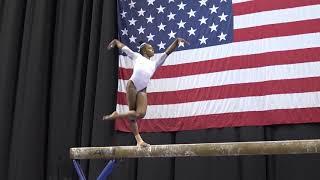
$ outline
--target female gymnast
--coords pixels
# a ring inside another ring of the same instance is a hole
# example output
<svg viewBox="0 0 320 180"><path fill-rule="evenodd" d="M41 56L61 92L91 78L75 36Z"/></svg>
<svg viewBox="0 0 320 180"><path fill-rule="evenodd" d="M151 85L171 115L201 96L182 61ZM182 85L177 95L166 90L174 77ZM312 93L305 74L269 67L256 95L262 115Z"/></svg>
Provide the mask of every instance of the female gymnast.
<svg viewBox="0 0 320 180"><path fill-rule="evenodd" d="M161 54L159 59L151 60L154 55L154 49L150 44L146 43L141 43L139 53L134 52L125 45L116 39L113 40L109 43L108 48L109 50L116 47L122 50L130 59L134 61L133 73L127 83L126 89L126 93L129 109L129 111L125 113L119 113L115 110L112 114L103 116L103 120L113 120L119 118L128 118L130 121L130 127L133 134L136 140L137 146L146 147L150 144L145 143L139 134L137 122L136 120L144 117L146 113L147 107L147 96L146 89L149 82L158 67L162 65L167 57L173 52L180 43L184 43L189 44L187 41L181 38L177 38L165 51L165 52Z"/></svg>

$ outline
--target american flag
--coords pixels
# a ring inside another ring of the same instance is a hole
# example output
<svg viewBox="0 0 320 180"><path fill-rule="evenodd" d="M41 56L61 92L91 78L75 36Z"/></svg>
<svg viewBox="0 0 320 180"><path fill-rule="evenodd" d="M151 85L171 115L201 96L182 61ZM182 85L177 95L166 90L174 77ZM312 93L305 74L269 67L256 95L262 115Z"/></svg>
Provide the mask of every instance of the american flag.
<svg viewBox="0 0 320 180"><path fill-rule="evenodd" d="M141 40L152 44L156 53L164 52L175 38L180 37L189 41L190 45L180 44L176 51L169 56L166 61L155 73L147 89L148 95L148 106L145 118L138 120L140 131L147 132L175 131L240 126L256 126L282 124L320 122L320 0L169 0L118 0L118 19L119 39L135 52ZM117 111L122 112L128 111L125 89L126 84L132 73L133 62L125 55L119 54L119 72L117 102ZM117 120L115 129L123 131L129 131L128 121Z"/></svg>

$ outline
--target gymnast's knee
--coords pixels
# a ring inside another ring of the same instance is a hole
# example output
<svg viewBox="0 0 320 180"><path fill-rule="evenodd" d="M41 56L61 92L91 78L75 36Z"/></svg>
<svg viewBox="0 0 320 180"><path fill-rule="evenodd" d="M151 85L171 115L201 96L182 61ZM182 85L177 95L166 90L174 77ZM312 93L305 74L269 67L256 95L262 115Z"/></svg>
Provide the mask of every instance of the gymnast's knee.
<svg viewBox="0 0 320 180"><path fill-rule="evenodd" d="M146 114L146 112L142 112L136 111L134 114L134 116L129 118L129 120L134 121L136 121L138 119L144 118Z"/></svg>
<svg viewBox="0 0 320 180"><path fill-rule="evenodd" d="M146 113L147 112L137 112L137 118L139 118L140 119L145 117Z"/></svg>

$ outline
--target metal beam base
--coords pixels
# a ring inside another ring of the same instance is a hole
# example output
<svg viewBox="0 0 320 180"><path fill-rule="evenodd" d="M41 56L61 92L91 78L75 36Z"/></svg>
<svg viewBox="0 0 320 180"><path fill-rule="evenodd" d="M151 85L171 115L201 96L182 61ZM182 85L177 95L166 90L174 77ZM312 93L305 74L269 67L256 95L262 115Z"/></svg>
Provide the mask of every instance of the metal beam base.
<svg viewBox="0 0 320 180"><path fill-rule="evenodd" d="M97 179L98 180L107 180L107 178L112 172L113 168L116 163L116 160L110 160L100 174ZM86 178L82 169L78 161L77 160L73 160L73 164L79 177L79 180L86 180Z"/></svg>

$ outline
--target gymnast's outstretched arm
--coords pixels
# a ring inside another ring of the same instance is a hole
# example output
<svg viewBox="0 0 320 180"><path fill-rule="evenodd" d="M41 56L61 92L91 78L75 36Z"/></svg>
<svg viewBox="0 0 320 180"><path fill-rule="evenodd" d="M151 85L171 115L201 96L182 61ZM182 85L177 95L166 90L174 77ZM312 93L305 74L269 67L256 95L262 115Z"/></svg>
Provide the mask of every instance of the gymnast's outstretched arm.
<svg viewBox="0 0 320 180"><path fill-rule="evenodd" d="M176 48L179 44L180 43L185 43L189 44L190 43L186 41L186 40L182 38L179 38L175 39L175 41L166 49L165 53L168 55L170 55Z"/></svg>
<svg viewBox="0 0 320 180"><path fill-rule="evenodd" d="M107 48L110 50L111 49L115 47L118 47L116 48L120 49L128 55L126 56L129 56L132 60L135 56L135 52L134 52L127 46L118 40L117 39L113 39L115 40L112 40L109 44Z"/></svg>

